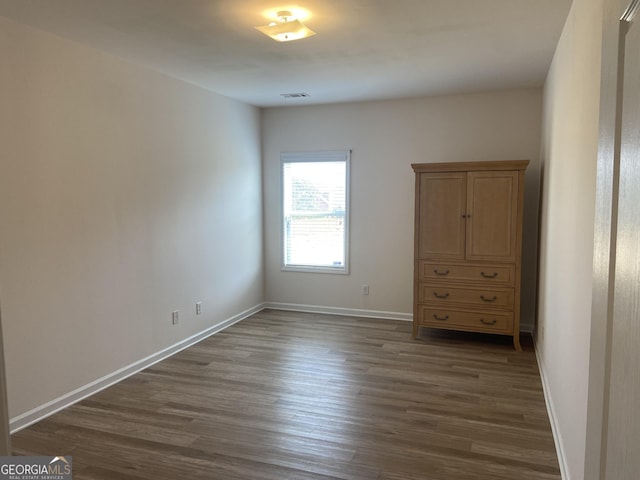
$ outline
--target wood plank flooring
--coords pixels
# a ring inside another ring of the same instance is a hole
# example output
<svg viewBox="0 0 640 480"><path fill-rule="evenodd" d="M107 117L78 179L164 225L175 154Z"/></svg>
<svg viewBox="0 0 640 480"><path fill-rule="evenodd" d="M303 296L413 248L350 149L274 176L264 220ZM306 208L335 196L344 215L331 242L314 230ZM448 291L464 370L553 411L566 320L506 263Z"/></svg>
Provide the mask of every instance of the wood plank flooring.
<svg viewBox="0 0 640 480"><path fill-rule="evenodd" d="M394 321L265 310L126 380L13 435L15 455L73 455L74 479L137 480L141 479L308 480L332 479L425 480L559 480L560 475L534 353L530 347L520 354L513 351L509 337L476 336L462 333L427 331L417 340L411 340L411 323Z"/></svg>

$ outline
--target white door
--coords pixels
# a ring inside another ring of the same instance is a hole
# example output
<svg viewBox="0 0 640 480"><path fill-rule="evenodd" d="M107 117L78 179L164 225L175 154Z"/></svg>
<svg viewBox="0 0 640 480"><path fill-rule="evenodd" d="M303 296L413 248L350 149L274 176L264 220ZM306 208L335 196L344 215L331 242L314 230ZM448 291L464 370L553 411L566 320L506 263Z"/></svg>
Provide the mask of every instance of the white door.
<svg viewBox="0 0 640 480"><path fill-rule="evenodd" d="M621 133L619 200L612 331L610 384L608 404L608 427L606 447L606 480L637 480L640 476L640 24L640 17L636 15L635 20L629 25L624 42L624 74Z"/></svg>

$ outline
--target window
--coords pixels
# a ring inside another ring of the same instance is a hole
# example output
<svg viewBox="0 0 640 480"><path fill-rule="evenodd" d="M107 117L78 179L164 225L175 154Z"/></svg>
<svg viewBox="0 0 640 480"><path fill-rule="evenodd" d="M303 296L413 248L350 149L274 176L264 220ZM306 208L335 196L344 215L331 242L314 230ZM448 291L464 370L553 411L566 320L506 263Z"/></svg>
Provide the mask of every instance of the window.
<svg viewBox="0 0 640 480"><path fill-rule="evenodd" d="M283 224L283 270L335 273L348 274L348 231L349 173L350 151L340 151L338 152L302 152L281 154L283 206L282 212Z"/></svg>

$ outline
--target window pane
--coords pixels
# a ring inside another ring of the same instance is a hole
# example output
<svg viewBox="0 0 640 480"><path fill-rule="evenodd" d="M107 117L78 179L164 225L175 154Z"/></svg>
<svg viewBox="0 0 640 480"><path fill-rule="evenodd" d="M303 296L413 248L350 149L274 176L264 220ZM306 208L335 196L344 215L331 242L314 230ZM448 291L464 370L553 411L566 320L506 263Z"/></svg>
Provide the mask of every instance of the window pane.
<svg viewBox="0 0 640 480"><path fill-rule="evenodd" d="M344 216L317 215L296 215L287 218L286 223L287 233L287 252L286 265L298 265L344 267Z"/></svg>
<svg viewBox="0 0 640 480"><path fill-rule="evenodd" d="M346 198L346 161L315 161L311 162L283 162L284 210L284 266L305 266L344 269L346 258L345 252Z"/></svg>

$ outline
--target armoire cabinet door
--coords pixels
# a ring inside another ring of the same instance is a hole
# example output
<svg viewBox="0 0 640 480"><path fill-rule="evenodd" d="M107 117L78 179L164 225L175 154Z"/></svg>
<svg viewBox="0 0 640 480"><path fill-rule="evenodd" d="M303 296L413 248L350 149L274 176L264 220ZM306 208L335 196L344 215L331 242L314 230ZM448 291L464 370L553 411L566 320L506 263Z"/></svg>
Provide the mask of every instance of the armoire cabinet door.
<svg viewBox="0 0 640 480"><path fill-rule="evenodd" d="M418 218L418 258L426 259L430 258L456 260L463 260L465 256L465 220L463 216L466 206L466 172L453 172L451 173L423 173L418 176L420 194L417 207L419 211Z"/></svg>
<svg viewBox="0 0 640 480"><path fill-rule="evenodd" d="M516 261L518 186L518 172L490 171L486 172L467 172L467 202L466 259L471 260Z"/></svg>

